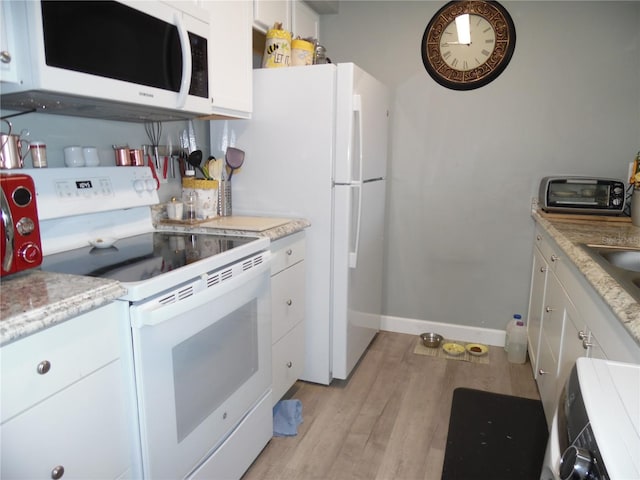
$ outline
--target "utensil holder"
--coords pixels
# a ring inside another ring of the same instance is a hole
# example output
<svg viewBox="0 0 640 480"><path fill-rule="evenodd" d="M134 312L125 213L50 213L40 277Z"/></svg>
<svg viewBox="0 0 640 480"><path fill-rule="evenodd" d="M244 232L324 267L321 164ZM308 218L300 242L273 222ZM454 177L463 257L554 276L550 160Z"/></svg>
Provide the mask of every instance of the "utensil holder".
<svg viewBox="0 0 640 480"><path fill-rule="evenodd" d="M232 216L232 199L231 182L225 180L219 181L218 196L218 216Z"/></svg>

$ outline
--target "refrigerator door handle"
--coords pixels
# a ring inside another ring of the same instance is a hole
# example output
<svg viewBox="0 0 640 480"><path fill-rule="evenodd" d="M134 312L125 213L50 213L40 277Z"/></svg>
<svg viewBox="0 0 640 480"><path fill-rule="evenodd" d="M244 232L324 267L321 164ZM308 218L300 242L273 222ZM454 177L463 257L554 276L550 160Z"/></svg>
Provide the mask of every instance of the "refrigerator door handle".
<svg viewBox="0 0 640 480"><path fill-rule="evenodd" d="M362 103L361 95L357 94L353 94L353 111L357 121L357 140L352 147L353 148L357 146L358 152L357 151L358 167L358 177L354 180L362 182L363 178L363 126Z"/></svg>
<svg viewBox="0 0 640 480"><path fill-rule="evenodd" d="M354 115L357 119L357 138L355 143L352 147L357 145L358 173L357 181L352 182L352 188L357 189L357 212L355 220L355 236L352 247L349 253L349 267L353 269L357 268L357 264L360 234L361 228L362 202L362 188L363 166L363 132L362 99L359 94L353 94L353 109Z"/></svg>
<svg viewBox="0 0 640 480"><path fill-rule="evenodd" d="M353 269L357 268L358 252L359 246L359 242L361 227L362 203L362 184L359 182L351 185L351 188L357 189L357 206L355 222L355 238L353 239L353 243L350 249L348 261L349 261L349 267Z"/></svg>

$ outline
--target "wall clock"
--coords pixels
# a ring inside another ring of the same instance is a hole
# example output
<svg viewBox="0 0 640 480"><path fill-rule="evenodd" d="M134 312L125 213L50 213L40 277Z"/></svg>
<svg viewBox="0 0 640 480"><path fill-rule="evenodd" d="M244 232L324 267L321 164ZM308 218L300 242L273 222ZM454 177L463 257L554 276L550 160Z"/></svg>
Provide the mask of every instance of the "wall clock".
<svg viewBox="0 0 640 480"><path fill-rule="evenodd" d="M433 17L427 25L422 39L421 48L422 59L426 70L434 80L445 87L456 90L469 90L481 87L496 79L504 70L510 61L514 51L516 40L515 26L509 14L504 7L495 1L452 1L443 6Z"/></svg>

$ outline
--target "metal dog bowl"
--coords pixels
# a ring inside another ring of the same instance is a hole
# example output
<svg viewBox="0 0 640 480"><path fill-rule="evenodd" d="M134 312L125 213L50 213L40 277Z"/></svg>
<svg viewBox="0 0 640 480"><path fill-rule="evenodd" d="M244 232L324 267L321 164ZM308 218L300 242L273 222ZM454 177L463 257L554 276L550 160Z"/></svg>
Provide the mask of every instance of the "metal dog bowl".
<svg viewBox="0 0 640 480"><path fill-rule="evenodd" d="M444 337L436 333L421 333L420 336L422 343L425 347L434 348L439 347Z"/></svg>

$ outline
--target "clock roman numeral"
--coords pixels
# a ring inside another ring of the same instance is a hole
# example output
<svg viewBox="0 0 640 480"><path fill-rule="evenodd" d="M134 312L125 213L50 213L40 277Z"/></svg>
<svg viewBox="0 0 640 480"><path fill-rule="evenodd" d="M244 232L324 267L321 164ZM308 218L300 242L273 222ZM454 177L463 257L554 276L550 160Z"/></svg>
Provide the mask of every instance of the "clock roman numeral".
<svg viewBox="0 0 640 480"><path fill-rule="evenodd" d="M489 56L490 54L490 52L484 49L480 52L485 56Z"/></svg>

